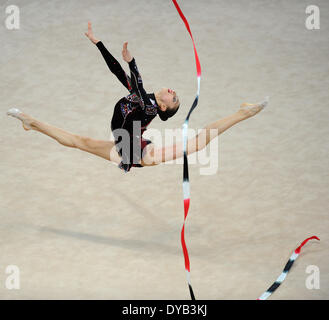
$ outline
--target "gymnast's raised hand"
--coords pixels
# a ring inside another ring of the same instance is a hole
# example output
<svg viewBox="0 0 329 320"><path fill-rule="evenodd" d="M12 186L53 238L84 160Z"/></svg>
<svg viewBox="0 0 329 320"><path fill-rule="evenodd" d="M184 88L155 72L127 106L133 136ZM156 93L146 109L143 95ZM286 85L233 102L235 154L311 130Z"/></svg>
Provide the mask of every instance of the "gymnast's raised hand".
<svg viewBox="0 0 329 320"><path fill-rule="evenodd" d="M128 49L127 50L128 42L125 42L123 45L122 55L124 62L125 60L128 64L129 63L131 62L133 58L130 53Z"/></svg>
<svg viewBox="0 0 329 320"><path fill-rule="evenodd" d="M95 38L93 33L92 28L91 22L88 22L88 30L89 31L85 32L85 34L93 44L97 44L99 41L99 40Z"/></svg>

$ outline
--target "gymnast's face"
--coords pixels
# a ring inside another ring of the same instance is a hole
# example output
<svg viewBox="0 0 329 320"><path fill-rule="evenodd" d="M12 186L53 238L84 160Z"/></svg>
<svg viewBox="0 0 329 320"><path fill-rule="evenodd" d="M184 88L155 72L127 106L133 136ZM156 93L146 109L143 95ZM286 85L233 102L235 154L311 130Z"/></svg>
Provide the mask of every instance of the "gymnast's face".
<svg viewBox="0 0 329 320"><path fill-rule="evenodd" d="M160 92L161 94L161 99L164 104L167 108L175 110L179 107L180 103L179 99L175 91L167 88L162 88Z"/></svg>

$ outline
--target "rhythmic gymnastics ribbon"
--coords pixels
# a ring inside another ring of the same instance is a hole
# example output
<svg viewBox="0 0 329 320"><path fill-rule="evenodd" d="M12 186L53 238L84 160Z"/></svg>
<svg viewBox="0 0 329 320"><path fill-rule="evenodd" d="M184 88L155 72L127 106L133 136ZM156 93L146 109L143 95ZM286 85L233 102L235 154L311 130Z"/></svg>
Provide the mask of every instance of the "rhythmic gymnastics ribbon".
<svg viewBox="0 0 329 320"><path fill-rule="evenodd" d="M299 256L302 248L309 240L313 239L320 240L317 236L313 236L306 239L301 243L299 247L298 246L290 257L283 270L279 277L276 280L257 300L266 300L281 284L285 279L287 275L295 261Z"/></svg>
<svg viewBox="0 0 329 320"><path fill-rule="evenodd" d="M193 103L184 122L183 127L183 152L184 156L183 175L183 184L184 206L184 219L183 226L181 232L181 242L184 256L186 273L188 285L192 301L195 300L190 278L190 264L188 252L187 247L185 241L185 227L186 219L188 214L190 202L190 190L189 175L187 153L187 141L188 135L187 135L189 119L191 114L197 105L199 97L200 90L201 68L200 63L194 41L188 22L180 8L176 0L171 0L175 6L189 33L192 40L194 51L196 63L197 77L197 83L198 85L197 90L197 94Z"/></svg>
<svg viewBox="0 0 329 320"><path fill-rule="evenodd" d="M183 126L183 153L184 157L183 174L183 188L184 210L184 220L181 232L181 241L184 257L186 274L190 295L192 300L195 300L195 298L190 279L190 265L189 256L185 240L185 226L190 204L190 188L188 164L187 151L188 126L190 115L197 106L199 97L200 89L201 71L201 67L196 48L192 33L191 32L189 24L178 4L176 0L172 0L172 1L185 25L188 32L192 40L194 51L196 64L197 76L197 94L185 120ZM261 295L257 300L265 300L276 290L285 279L294 262L298 257L302 248L309 240L314 239L321 240L317 237L312 235L312 237L305 239L301 244L294 252L290 258L281 274L268 290Z"/></svg>

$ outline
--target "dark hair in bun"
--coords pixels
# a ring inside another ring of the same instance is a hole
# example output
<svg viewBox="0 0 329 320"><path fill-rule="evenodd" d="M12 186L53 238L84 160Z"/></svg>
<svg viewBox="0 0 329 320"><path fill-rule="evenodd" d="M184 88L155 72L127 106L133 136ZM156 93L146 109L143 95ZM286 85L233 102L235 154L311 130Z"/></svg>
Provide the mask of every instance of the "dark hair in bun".
<svg viewBox="0 0 329 320"><path fill-rule="evenodd" d="M171 109L167 108L166 111L162 111L159 107L158 110L158 114L160 118L162 121L166 121L169 118L175 115L178 110L180 106L179 104L178 107L175 109Z"/></svg>

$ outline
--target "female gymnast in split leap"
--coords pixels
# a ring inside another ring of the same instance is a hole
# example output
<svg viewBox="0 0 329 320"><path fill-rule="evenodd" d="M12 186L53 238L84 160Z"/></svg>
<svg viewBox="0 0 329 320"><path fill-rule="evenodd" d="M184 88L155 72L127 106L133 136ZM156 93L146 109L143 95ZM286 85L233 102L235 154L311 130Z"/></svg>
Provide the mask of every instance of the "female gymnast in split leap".
<svg viewBox="0 0 329 320"><path fill-rule="evenodd" d="M91 23L88 23L88 30L85 34L98 48L105 60L110 70L129 91L129 95L119 100L115 106L111 126L115 141L97 140L68 132L62 129L40 121L26 114L15 108L8 110L7 114L21 120L24 130L35 130L47 135L65 146L82 150L93 154L115 163L123 170L127 172L133 167L153 166L163 162L174 160L183 156L183 144L179 143L159 148L150 141L143 138L143 134L150 122L158 115L161 120L165 121L176 113L180 104L179 98L174 90L163 88L155 93L146 94L135 60L127 49L128 42L123 43L122 57L124 61L128 63L130 71L130 78L125 72L117 61L104 46L102 42L95 38L92 31ZM239 122L255 115L267 105L268 99L260 103L254 104L243 103L237 112L231 115L213 122L201 130L198 135L188 140L187 145L187 155L191 154L204 148L211 140Z"/></svg>

